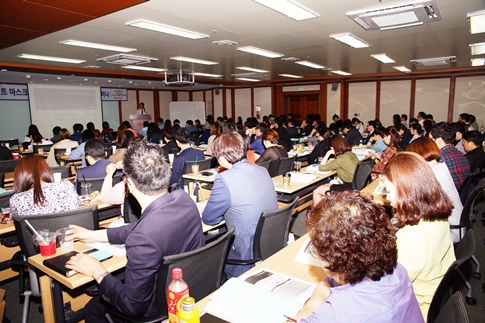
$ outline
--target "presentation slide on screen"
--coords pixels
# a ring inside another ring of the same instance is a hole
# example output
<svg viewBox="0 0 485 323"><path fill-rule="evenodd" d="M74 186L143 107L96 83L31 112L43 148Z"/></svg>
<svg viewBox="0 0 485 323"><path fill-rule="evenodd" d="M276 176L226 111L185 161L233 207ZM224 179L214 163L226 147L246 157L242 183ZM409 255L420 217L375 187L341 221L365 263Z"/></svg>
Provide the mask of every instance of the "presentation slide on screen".
<svg viewBox="0 0 485 323"><path fill-rule="evenodd" d="M67 128L71 134L74 123L81 123L86 129L86 124L90 121L94 123L97 129L102 129L102 110L100 92L100 87L76 86L71 86L32 84L28 84L32 123L36 125L43 136L46 138L52 137L52 130L54 126L59 126L62 128Z"/></svg>

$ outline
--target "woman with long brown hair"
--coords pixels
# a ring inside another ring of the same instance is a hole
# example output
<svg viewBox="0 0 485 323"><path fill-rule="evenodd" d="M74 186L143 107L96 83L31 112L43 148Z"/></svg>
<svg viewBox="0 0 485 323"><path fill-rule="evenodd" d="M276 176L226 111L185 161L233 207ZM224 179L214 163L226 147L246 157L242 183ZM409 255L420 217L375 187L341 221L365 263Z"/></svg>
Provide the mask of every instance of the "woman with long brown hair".
<svg viewBox="0 0 485 323"><path fill-rule="evenodd" d="M352 189L352 182L355 170L359 161L356 155L352 152L352 148L343 137L338 134L330 137L327 141L327 143L330 149L328 150L319 166L319 171L336 171L339 178L342 184L325 184L314 190L313 195L314 205L318 204L322 197L330 190L343 191ZM328 162L331 155L335 156L334 160Z"/></svg>
<svg viewBox="0 0 485 323"><path fill-rule="evenodd" d="M47 164L41 157L31 155L21 159L17 165L14 172L14 186L16 193L10 198L10 206L12 215L30 215L54 213L67 211L79 208L81 207L80 200L72 183L68 181L54 182L52 171Z"/></svg>
<svg viewBox="0 0 485 323"><path fill-rule="evenodd" d="M394 220L399 229L396 234L398 251L398 262L405 267L411 279L416 296L424 318L426 319L430 303L439 283L449 267L455 260L454 248L449 226L448 218L453 208L453 204L438 182L431 168L421 156L411 152L400 152L391 159L383 171L384 181L388 193L388 197L395 212Z"/></svg>

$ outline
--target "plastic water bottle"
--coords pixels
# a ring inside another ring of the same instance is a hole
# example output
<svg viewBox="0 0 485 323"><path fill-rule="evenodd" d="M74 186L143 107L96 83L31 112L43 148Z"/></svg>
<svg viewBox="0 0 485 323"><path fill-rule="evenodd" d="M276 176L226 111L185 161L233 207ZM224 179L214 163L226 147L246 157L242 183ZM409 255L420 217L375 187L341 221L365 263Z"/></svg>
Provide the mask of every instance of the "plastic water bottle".
<svg viewBox="0 0 485 323"><path fill-rule="evenodd" d="M195 302L194 298L190 297L184 297L182 301L182 305L178 313L179 321L179 323L200 323L199 311L198 310L195 306Z"/></svg>
<svg viewBox="0 0 485 323"><path fill-rule="evenodd" d="M167 291L168 314L170 323L179 323L178 314L180 309L182 300L189 296L189 289L187 284L182 278L183 274L181 268L174 268L172 271L172 281L169 285Z"/></svg>

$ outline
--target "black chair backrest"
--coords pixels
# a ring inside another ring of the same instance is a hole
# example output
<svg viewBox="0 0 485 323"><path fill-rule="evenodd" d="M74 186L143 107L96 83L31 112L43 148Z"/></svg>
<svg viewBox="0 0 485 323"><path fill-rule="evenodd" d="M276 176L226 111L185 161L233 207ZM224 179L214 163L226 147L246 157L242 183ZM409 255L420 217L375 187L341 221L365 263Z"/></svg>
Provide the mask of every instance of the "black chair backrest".
<svg viewBox="0 0 485 323"><path fill-rule="evenodd" d="M15 194L15 191L9 191L11 192L0 195L0 207L7 208L11 207L10 206L9 201L11 197Z"/></svg>
<svg viewBox="0 0 485 323"><path fill-rule="evenodd" d="M72 176L71 170L71 166L67 165L65 166L52 167L50 168L53 174L54 173L61 173L61 178L66 179L64 178L68 178Z"/></svg>
<svg viewBox="0 0 485 323"><path fill-rule="evenodd" d="M104 177L102 178L93 178L79 179L78 177L77 184L77 192L80 196L81 192L81 184L85 182L87 183L91 183L92 185L92 192L98 191L100 192L104 181ZM120 182L123 175L122 173L120 174L114 174L112 184L113 186Z"/></svg>
<svg viewBox="0 0 485 323"><path fill-rule="evenodd" d="M124 199L123 212L124 222L127 223L134 223L138 221L141 216L141 207L139 203L133 195L129 193L126 193Z"/></svg>
<svg viewBox="0 0 485 323"><path fill-rule="evenodd" d="M362 161L359 162L356 167L353 178L352 185L352 189L355 190L361 190L365 187L368 182L370 174L371 174L374 163L374 160L369 158L369 159Z"/></svg>
<svg viewBox="0 0 485 323"><path fill-rule="evenodd" d="M230 246L235 229L233 227L220 238L199 249L175 255L165 256L162 264L159 269L157 285L157 306L161 315L167 315L167 309L166 292L169 285L172 280L171 274L173 268L181 268L183 272L183 278L190 288L190 296L194 297L196 302L200 300L219 288L220 286L224 268L224 262Z"/></svg>
<svg viewBox="0 0 485 323"><path fill-rule="evenodd" d="M259 164L258 165L264 168L268 171L269 174L270 170L270 165L272 161L273 160L268 160Z"/></svg>
<svg viewBox="0 0 485 323"><path fill-rule="evenodd" d="M290 204L280 209L268 211L264 211L261 215L256 228L253 244L253 258L257 259L264 260L271 256L275 253L284 248L287 244L289 229L289 224L295 207L298 200L297 196Z"/></svg>
<svg viewBox="0 0 485 323"><path fill-rule="evenodd" d="M33 145L33 150L34 154L37 154L38 150L39 149L43 149L43 153L48 153L53 145L54 144L46 144L42 145Z"/></svg>
<svg viewBox="0 0 485 323"><path fill-rule="evenodd" d="M105 152L105 157L106 159L110 158L110 157L112 154L112 148L111 146L107 147L105 146L104 150Z"/></svg>
<svg viewBox="0 0 485 323"><path fill-rule="evenodd" d="M178 154L180 150L177 148L171 148L171 154L177 155Z"/></svg>
<svg viewBox="0 0 485 323"><path fill-rule="evenodd" d="M209 169L211 164L211 158L206 159L197 161L197 163L199 166L199 172ZM187 174L192 173L191 165L195 164L195 161L186 161L185 164L185 168L183 174Z"/></svg>
<svg viewBox="0 0 485 323"><path fill-rule="evenodd" d="M1 172L0 175L0 188L4 188L4 185L5 173Z"/></svg>
<svg viewBox="0 0 485 323"><path fill-rule="evenodd" d="M291 171L293 168L293 164L297 157L296 155L293 157L286 157L280 158L280 161L275 174L271 174L271 172L270 171L270 176L272 177L284 174ZM272 164L270 168L274 168L272 166Z"/></svg>
<svg viewBox="0 0 485 323"><path fill-rule="evenodd" d="M203 133L200 131L194 131L196 132L192 132L190 133L191 139L191 141L195 143L196 146L200 145L200 135Z"/></svg>
<svg viewBox="0 0 485 323"><path fill-rule="evenodd" d="M460 199L463 205L466 203L467 199L473 190L485 176L485 172L480 172L477 168L473 173L468 176L458 190L460 197Z"/></svg>
<svg viewBox="0 0 485 323"><path fill-rule="evenodd" d="M469 323L470 321L466 307L463 294L458 291L453 294L445 304L439 313L434 323Z"/></svg>
<svg viewBox="0 0 485 323"><path fill-rule="evenodd" d="M463 209L460 218L459 224L451 225L450 223L450 229L460 229L460 233L460 238L463 230L461 230L463 228L471 228L472 224L470 218L473 215L474 211L475 202L478 196L485 188L485 180L481 180L478 185L479 186L474 187L470 194L468 196L463 204Z"/></svg>
<svg viewBox="0 0 485 323"><path fill-rule="evenodd" d="M117 136L117 131L114 131L110 132L107 136L110 141L112 141L116 140Z"/></svg>
<svg viewBox="0 0 485 323"><path fill-rule="evenodd" d="M38 253L34 246L32 238L33 234L26 225L25 220L28 220L29 222L36 230L47 229L54 232L61 228L68 227L71 223L92 230L98 229L98 210L96 205L94 206L82 207L78 209L65 212L37 215L13 216L14 224L21 249L25 256L29 257Z"/></svg>
<svg viewBox="0 0 485 323"><path fill-rule="evenodd" d="M469 229L461 241L459 242L455 252L457 260L451 265L443 277L435 292L429 308L427 320L428 323L434 323L440 311L451 295L453 291L453 277L456 273L457 269L465 262L471 258L475 250L476 244L473 230Z"/></svg>
<svg viewBox="0 0 485 323"><path fill-rule="evenodd" d="M17 139L10 139L8 140L0 140L0 144L9 144L10 148L15 147L13 146L18 146L19 144L19 140Z"/></svg>
<svg viewBox="0 0 485 323"><path fill-rule="evenodd" d="M20 161L22 159L10 159L12 160L8 160L0 161L0 172L6 173L11 172L13 172L16 166Z"/></svg>

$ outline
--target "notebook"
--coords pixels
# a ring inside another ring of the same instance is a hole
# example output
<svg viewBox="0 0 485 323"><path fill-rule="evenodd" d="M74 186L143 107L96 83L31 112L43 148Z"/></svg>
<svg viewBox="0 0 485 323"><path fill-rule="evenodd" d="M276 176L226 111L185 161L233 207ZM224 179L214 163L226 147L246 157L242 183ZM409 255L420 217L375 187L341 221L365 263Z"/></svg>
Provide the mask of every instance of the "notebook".
<svg viewBox="0 0 485 323"><path fill-rule="evenodd" d="M59 256L43 260L44 267L45 266L62 274L66 276L66 277L70 277L77 273L75 270L69 269L65 267L66 262L73 256L74 256L78 253L75 251L71 251L69 252Z"/></svg>

